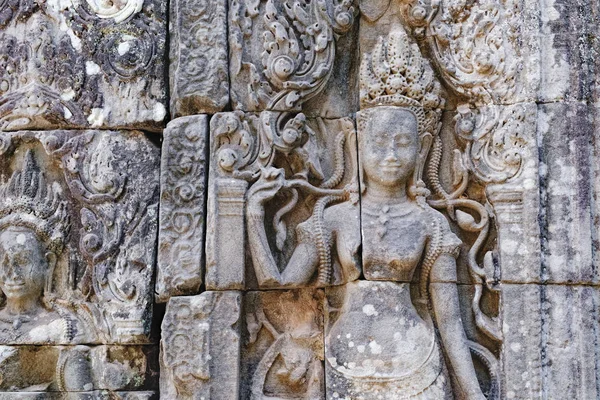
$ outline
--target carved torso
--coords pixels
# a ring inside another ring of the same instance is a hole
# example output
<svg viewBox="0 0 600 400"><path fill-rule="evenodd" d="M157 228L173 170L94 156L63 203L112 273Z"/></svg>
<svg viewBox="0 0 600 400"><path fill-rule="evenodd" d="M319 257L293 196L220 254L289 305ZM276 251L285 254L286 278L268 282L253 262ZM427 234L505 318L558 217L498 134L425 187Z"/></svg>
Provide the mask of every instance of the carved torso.
<svg viewBox="0 0 600 400"><path fill-rule="evenodd" d="M416 267L423 254L427 240L430 236L432 231L431 219L427 213L415 204L409 203L396 207L382 206L376 207L369 204L363 204L363 218L362 225L364 246L363 255L363 265L365 276L372 280L388 280L406 282L410 282Z"/></svg>

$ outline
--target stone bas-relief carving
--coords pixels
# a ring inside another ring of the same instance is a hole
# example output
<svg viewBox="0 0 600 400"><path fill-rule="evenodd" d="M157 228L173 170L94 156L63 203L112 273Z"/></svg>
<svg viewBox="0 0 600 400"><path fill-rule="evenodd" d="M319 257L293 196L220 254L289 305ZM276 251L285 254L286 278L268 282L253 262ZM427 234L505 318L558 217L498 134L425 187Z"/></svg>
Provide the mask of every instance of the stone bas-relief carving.
<svg viewBox="0 0 600 400"><path fill-rule="evenodd" d="M209 180L207 258L207 288L229 289L319 286L342 283L358 278L358 252L360 237L354 125L352 119L335 119L307 118L302 114L271 112L252 114L236 112L218 114L211 119L211 170ZM339 244L337 254L331 250L334 242Z"/></svg>
<svg viewBox="0 0 600 400"><path fill-rule="evenodd" d="M0 397L4 398L5 392L71 392L101 390L117 391L122 390L153 390L158 386L154 376L158 373L156 358L157 354L155 347L141 346L79 346L0 346L0 376L2 380L0 384Z"/></svg>
<svg viewBox="0 0 600 400"><path fill-rule="evenodd" d="M171 93L171 114L176 117L186 115L205 113L213 113L221 111L226 107L229 101L229 87L227 31L227 0L183 0L171 2L170 23L170 65L169 74Z"/></svg>
<svg viewBox="0 0 600 400"><path fill-rule="evenodd" d="M353 0L261 0L255 1L229 0L229 44L231 87L231 98L235 109L246 111L274 110L279 111L302 111L302 104L322 92L332 74L336 58L336 39L353 29L356 10ZM337 101L342 103L348 100L340 96ZM336 89L344 92L347 88Z"/></svg>
<svg viewBox="0 0 600 400"><path fill-rule="evenodd" d="M140 132L71 131L29 132L25 131L0 135L0 169L4 178L0 186L0 285L3 301L0 310L0 344L73 344L147 342L151 316L151 276L155 253L158 183L158 151Z"/></svg>
<svg viewBox="0 0 600 400"><path fill-rule="evenodd" d="M325 398L323 331L323 291L319 289L297 289L299 290L250 292L244 296L245 326L242 332L243 336L241 368L242 385L239 399L296 399L300 398L315 400Z"/></svg>
<svg viewBox="0 0 600 400"><path fill-rule="evenodd" d="M165 4L151 0L131 0L116 2L107 2L95 0L39 3L32 0L0 2L0 46L3 50L0 56L0 130L34 129L131 127L153 130L159 129L166 114L165 101L166 95L163 75L166 28Z"/></svg>
<svg viewBox="0 0 600 400"><path fill-rule="evenodd" d="M161 164L161 191L158 259L156 285L157 301L164 301L173 295L198 294L203 280L203 270L202 265L204 240L205 204L205 146L208 130L208 117L204 115L178 118L169 123L163 134L163 140Z"/></svg>
<svg viewBox="0 0 600 400"><path fill-rule="evenodd" d="M423 179L425 162L434 137L439 133L440 108L444 101L439 97L440 89L427 62L421 58L418 47L410 42L404 31L395 31L385 41L382 37L371 54L364 54L361 69L361 110L358 115L358 139L361 179L362 263L365 279L406 282L401 284L351 283L346 285L345 299L339 307L339 319L331 326L326 347L329 382L337 393L352 398L446 398L454 393L464 398L485 399L478 382L461 318L457 286L456 258L461 242L451 230L444 216L425 201L429 193ZM441 355L437 347L441 345L454 376L454 389L445 373ZM409 282L419 281L417 299L411 298ZM342 341L351 338L354 345L360 345L363 352L348 350L349 344ZM393 299L393 307L374 304L375 299L385 302L386 298ZM378 327L378 316L387 327ZM439 333L439 344L434 325Z"/></svg>
<svg viewBox="0 0 600 400"><path fill-rule="evenodd" d="M160 384L161 398L176 399L202 399L233 400L238 398L240 379L239 371L240 353L240 343L241 293L233 291L205 292L197 296L183 297L172 297L167 306L167 311L162 324L161 352L160 356L161 370Z"/></svg>

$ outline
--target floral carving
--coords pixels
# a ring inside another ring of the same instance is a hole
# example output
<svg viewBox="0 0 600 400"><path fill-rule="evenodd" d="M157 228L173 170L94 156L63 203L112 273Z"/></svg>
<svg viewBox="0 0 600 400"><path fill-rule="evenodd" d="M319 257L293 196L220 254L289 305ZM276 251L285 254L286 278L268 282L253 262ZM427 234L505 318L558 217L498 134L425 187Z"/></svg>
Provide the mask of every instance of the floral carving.
<svg viewBox="0 0 600 400"><path fill-rule="evenodd" d="M159 299L166 299L169 295L184 294L195 294L199 289L202 282L202 267L204 214L205 172L205 138L207 131L207 119L203 116L198 117L185 117L169 124L164 134L165 139L162 152L160 228L158 260L158 272L156 288Z"/></svg>
<svg viewBox="0 0 600 400"><path fill-rule="evenodd" d="M231 74L237 78L243 71L248 76L247 99L245 94L237 93L238 108L244 103L249 110L274 110L285 111L297 109L300 105L320 92L326 83L331 73L335 57L335 37L346 32L352 27L354 20L354 5L352 0L233 0L231 4L230 17L232 24L230 35ZM255 54L243 48L247 39L254 37L257 27L264 30L262 37L262 52Z"/></svg>
<svg viewBox="0 0 600 400"><path fill-rule="evenodd" d="M522 168L522 159L527 142L524 136L525 121L527 116L525 107L521 105L509 106L488 106L477 109L470 109L466 104L458 108L458 113L455 118L456 122L455 129L456 134L465 144L463 161L468 169L481 181L487 183L502 183L517 176Z"/></svg>
<svg viewBox="0 0 600 400"><path fill-rule="evenodd" d="M156 151L136 135L118 135L96 131L73 133L62 131L40 133L30 132L7 134L10 139L4 141L3 154L10 156L23 143L40 142L50 160L63 171L63 193L67 193L73 208L69 213L71 220L77 220L78 231L72 233L69 245L73 248L66 265L62 265L64 281L60 289L64 296L77 304L78 309L86 310L88 322L95 326L96 334L103 340L111 342L125 342L138 340L148 333L147 316L151 297L150 284L154 254L153 241L156 235L157 199L158 176L150 169L157 160ZM137 159L133 161L114 150L129 145L136 153ZM142 173L132 174L132 169Z"/></svg>

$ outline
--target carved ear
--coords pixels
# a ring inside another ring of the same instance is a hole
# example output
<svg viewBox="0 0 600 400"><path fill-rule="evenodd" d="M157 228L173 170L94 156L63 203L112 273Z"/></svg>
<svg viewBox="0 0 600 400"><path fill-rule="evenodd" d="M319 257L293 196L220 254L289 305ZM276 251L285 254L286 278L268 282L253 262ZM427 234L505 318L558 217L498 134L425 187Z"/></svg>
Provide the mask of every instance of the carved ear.
<svg viewBox="0 0 600 400"><path fill-rule="evenodd" d="M374 22L378 20L387 10L390 4L390 0L360 0L360 10L363 16L370 22Z"/></svg>
<svg viewBox="0 0 600 400"><path fill-rule="evenodd" d="M46 280L45 288L45 292L46 294L50 294L52 289L53 275L57 260L57 257L55 253L50 251L45 254L46 260L48 264L48 274Z"/></svg>

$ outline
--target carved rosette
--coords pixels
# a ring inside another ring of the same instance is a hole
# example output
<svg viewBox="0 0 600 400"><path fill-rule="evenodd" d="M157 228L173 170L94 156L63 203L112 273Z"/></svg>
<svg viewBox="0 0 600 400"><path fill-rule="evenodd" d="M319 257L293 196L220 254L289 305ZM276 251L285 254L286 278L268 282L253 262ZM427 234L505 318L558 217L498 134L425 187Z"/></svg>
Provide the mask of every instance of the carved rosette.
<svg viewBox="0 0 600 400"><path fill-rule="evenodd" d="M0 44L4 50L0 55L0 129L5 130L136 126L156 131L166 114L163 71L163 60L166 30L164 6L145 0L106 2L93 0L56 8L49 3L38 4L28 0L0 4L1 25Z"/></svg>

